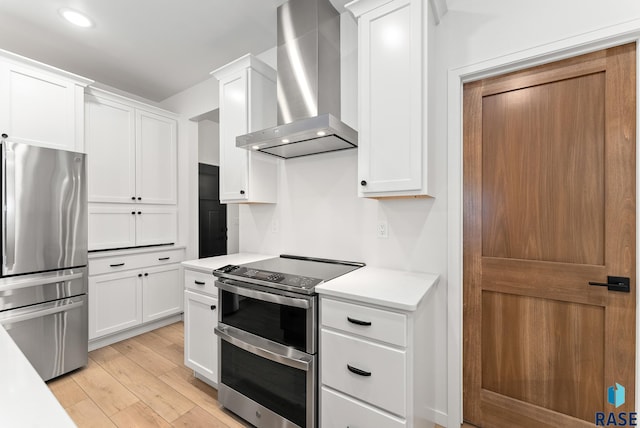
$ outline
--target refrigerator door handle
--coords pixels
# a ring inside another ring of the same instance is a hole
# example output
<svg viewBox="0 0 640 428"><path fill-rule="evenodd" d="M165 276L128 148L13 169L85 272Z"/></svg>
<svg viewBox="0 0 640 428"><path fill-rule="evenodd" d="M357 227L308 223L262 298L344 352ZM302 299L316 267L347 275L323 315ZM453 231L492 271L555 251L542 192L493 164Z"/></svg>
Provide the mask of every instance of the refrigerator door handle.
<svg viewBox="0 0 640 428"><path fill-rule="evenodd" d="M13 268L15 264L15 244L16 246L15 234L15 153L7 147L7 144L3 144L2 152L3 151L4 191L3 199L4 219L4 265L3 274L9 273Z"/></svg>

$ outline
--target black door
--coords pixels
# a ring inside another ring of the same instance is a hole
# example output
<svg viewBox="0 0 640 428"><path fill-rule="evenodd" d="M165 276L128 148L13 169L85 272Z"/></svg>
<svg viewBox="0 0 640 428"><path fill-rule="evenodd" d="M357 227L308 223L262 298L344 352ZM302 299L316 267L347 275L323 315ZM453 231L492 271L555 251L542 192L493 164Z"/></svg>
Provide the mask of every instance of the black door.
<svg viewBox="0 0 640 428"><path fill-rule="evenodd" d="M219 197L219 167L201 163L199 163L199 258L209 257L227 254L227 224L226 205L220 204Z"/></svg>

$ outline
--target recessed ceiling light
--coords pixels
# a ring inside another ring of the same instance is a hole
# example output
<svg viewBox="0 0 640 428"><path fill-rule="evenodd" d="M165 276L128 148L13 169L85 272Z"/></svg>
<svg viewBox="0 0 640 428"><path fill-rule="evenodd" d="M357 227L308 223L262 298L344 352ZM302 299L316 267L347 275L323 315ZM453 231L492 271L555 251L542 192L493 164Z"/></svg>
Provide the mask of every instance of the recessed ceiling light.
<svg viewBox="0 0 640 428"><path fill-rule="evenodd" d="M289 139L282 139L281 142L286 144L287 143L291 142L290 141Z"/></svg>
<svg viewBox="0 0 640 428"><path fill-rule="evenodd" d="M259 150L260 148L260 146L256 145L252 146L252 149L255 150Z"/></svg>
<svg viewBox="0 0 640 428"><path fill-rule="evenodd" d="M317 136L325 136L326 134L326 132L324 131L318 131L317 134Z"/></svg>
<svg viewBox="0 0 640 428"><path fill-rule="evenodd" d="M67 21L77 26L85 28L93 27L94 25L93 21L85 15L80 12L68 8L64 8L59 10L60 15Z"/></svg>

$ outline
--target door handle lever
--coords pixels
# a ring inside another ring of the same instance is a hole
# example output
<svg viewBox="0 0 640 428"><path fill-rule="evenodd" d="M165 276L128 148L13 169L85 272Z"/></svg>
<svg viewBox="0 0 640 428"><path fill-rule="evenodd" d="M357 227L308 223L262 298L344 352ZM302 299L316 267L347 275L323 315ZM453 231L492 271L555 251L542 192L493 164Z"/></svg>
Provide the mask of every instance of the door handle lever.
<svg viewBox="0 0 640 428"><path fill-rule="evenodd" d="M607 283L594 282L590 281L588 285L597 286L602 286L607 287L609 291L630 292L630 280L628 277L624 277L608 276L607 279Z"/></svg>

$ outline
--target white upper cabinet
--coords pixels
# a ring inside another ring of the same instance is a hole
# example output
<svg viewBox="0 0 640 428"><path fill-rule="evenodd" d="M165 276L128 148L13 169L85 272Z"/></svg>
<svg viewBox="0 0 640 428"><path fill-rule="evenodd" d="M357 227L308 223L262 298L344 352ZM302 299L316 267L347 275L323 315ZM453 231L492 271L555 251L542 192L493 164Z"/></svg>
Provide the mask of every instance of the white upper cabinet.
<svg viewBox="0 0 640 428"><path fill-rule="evenodd" d="M83 101L84 87L92 83L92 81L0 50L0 134L6 134L13 141L39 146L74 151L84 151L84 138Z"/></svg>
<svg viewBox="0 0 640 428"><path fill-rule="evenodd" d="M237 136L267 128L276 125L276 73L272 68L250 55L245 55L237 60L211 73L219 80L220 112L220 199L222 203L277 203L277 159L271 156L235 147Z"/></svg>
<svg viewBox="0 0 640 428"><path fill-rule="evenodd" d="M425 138L426 102L424 82L425 32L423 21L423 0L357 0L345 5L358 19L359 140L358 167L358 180L359 196L379 198L390 197L429 196L427 167L428 149Z"/></svg>
<svg viewBox="0 0 640 428"><path fill-rule="evenodd" d="M96 97L88 94L85 101L86 148L89 155L87 159L89 175L88 190L89 200L93 202L105 202L132 203L132 199L136 194L136 174L135 114L133 107L120 103Z"/></svg>
<svg viewBox="0 0 640 428"><path fill-rule="evenodd" d="M177 137L176 120L138 109L136 113L136 134L137 138L136 167L136 185L138 201L151 204L176 204L177 170Z"/></svg>
<svg viewBox="0 0 640 428"><path fill-rule="evenodd" d="M175 118L146 110L124 99L92 89L92 93L86 95L86 106L85 129L88 158L89 202L164 204L176 204L177 174L177 122Z"/></svg>

